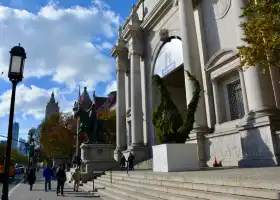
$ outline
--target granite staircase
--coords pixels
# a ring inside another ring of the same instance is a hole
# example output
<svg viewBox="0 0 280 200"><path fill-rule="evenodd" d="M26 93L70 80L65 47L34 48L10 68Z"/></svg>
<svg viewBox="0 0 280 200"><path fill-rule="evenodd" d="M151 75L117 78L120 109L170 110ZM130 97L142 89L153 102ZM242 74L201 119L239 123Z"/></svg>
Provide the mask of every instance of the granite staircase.
<svg viewBox="0 0 280 200"><path fill-rule="evenodd" d="M94 180L94 185L102 199L107 200L200 200L200 199L215 200L275 200L279 199L280 187L279 175L280 169L279 167L274 174L278 173L278 175L268 174L270 175L260 174L257 169L254 173L247 173L248 169L228 170L218 170L193 172L171 173L156 173L148 170L130 171L129 173L117 171L109 172ZM92 192L93 182L89 182L84 185L84 189Z"/></svg>

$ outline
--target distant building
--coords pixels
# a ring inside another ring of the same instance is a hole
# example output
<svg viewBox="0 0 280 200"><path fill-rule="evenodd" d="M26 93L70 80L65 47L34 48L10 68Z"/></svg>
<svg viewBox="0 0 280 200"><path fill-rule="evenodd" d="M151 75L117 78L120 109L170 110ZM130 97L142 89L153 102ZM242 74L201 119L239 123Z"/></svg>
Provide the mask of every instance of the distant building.
<svg viewBox="0 0 280 200"><path fill-rule="evenodd" d="M115 109L116 101L116 91L110 92L108 96L109 97L99 97L95 95L95 92L93 92L93 99L92 101L87 91L87 89L85 86L82 94L80 95L79 93L79 107L85 109L89 109L92 105L93 103L95 106L96 112L99 113L106 111L110 111ZM74 106L74 107L77 106L76 102Z"/></svg>
<svg viewBox="0 0 280 200"><path fill-rule="evenodd" d="M12 148L16 149L18 145L19 130L19 123L18 122L14 122L13 127L13 135Z"/></svg>
<svg viewBox="0 0 280 200"><path fill-rule="evenodd" d="M2 145L7 145L7 141L5 140L1 140L0 143Z"/></svg>
<svg viewBox="0 0 280 200"><path fill-rule="evenodd" d="M55 101L54 93L52 91L51 97L49 101L46 106L45 119L46 119L50 118L53 114L58 113L59 113L59 109L58 102Z"/></svg>
<svg viewBox="0 0 280 200"><path fill-rule="evenodd" d="M21 138L19 138L18 147L18 149L20 152L25 154L26 152L25 148L25 144L27 141L25 139Z"/></svg>
<svg viewBox="0 0 280 200"><path fill-rule="evenodd" d="M94 97L96 104L97 113L99 113L111 111L115 110L116 106L116 94L117 92L115 91L113 91L109 93L108 97L96 97L94 94ZM101 105L96 102L100 102L103 101L103 103ZM101 99L103 100L98 100Z"/></svg>

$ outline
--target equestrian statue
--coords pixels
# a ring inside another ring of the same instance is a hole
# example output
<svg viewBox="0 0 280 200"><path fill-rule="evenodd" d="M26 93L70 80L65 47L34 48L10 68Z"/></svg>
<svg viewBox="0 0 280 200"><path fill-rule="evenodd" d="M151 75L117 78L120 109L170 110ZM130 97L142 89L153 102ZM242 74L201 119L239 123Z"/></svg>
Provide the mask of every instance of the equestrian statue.
<svg viewBox="0 0 280 200"><path fill-rule="evenodd" d="M85 142L86 144L105 143L104 134L104 130L103 121L102 119L98 119L97 116L95 106L95 104L92 104L91 108L87 110L84 109L79 107L80 106L76 106L74 110L74 116L80 118L80 126L78 132L78 136L79 134L84 132L87 134L88 140L89 141Z"/></svg>

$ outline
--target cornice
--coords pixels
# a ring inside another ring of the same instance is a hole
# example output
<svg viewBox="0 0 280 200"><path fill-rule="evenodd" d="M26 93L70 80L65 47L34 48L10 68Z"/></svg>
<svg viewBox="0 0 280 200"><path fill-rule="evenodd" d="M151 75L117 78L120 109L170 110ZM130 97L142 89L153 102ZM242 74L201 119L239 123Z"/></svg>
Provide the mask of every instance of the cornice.
<svg viewBox="0 0 280 200"><path fill-rule="evenodd" d="M141 27L146 28L151 26L148 26L152 23L153 23L163 15L158 15L158 13L164 13L163 11L164 7L166 10L166 6L169 5L170 5L170 9L172 6L172 0L160 0L155 6L152 11L148 14L143 22L142 21Z"/></svg>
<svg viewBox="0 0 280 200"><path fill-rule="evenodd" d="M126 47L115 45L114 45L110 52L110 54L111 56L116 58L117 57L119 53L127 53L128 52Z"/></svg>
<svg viewBox="0 0 280 200"><path fill-rule="evenodd" d="M156 24L159 19L162 19L162 15L163 15L169 10L173 7L177 7L176 3L173 2L176 0L160 0L153 9L146 17L144 21L142 22L141 27L145 29L149 29L149 28L154 26L154 24ZM200 2L200 0L192 0L193 2L193 8L195 8ZM159 16L159 13L163 13L161 14Z"/></svg>

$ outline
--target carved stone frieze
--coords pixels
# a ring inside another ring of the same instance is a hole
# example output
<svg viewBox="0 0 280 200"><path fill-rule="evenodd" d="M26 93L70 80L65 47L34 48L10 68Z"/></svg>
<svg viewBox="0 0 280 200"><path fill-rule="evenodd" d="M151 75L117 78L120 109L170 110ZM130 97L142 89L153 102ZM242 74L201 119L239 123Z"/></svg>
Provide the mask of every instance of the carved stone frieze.
<svg viewBox="0 0 280 200"><path fill-rule="evenodd" d="M179 6L178 5L179 0L171 0L173 5L173 7ZM200 1L201 0L192 0L193 6L194 7L198 5Z"/></svg>
<svg viewBox="0 0 280 200"><path fill-rule="evenodd" d="M169 37L169 33L167 29L161 29L159 33L160 37L160 40L165 43L166 42L170 39Z"/></svg>
<svg viewBox="0 0 280 200"><path fill-rule="evenodd" d="M212 5L214 10L215 18L218 20L223 18L228 12L230 8L231 4L231 0L212 0Z"/></svg>

